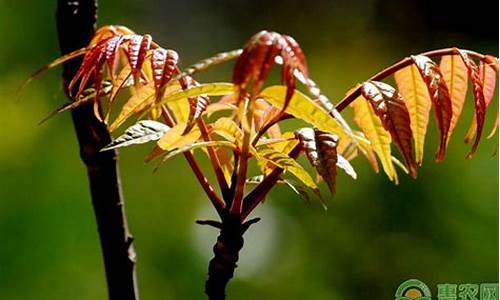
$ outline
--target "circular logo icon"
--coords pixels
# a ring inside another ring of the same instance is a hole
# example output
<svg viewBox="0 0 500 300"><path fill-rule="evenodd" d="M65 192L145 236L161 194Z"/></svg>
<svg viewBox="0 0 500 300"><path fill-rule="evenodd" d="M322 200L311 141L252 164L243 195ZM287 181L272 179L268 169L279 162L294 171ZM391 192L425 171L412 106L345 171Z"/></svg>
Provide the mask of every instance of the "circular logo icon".
<svg viewBox="0 0 500 300"><path fill-rule="evenodd" d="M416 279L409 279L401 284L398 288L395 294L395 300L431 300L431 292L429 288L428 288L426 284Z"/></svg>

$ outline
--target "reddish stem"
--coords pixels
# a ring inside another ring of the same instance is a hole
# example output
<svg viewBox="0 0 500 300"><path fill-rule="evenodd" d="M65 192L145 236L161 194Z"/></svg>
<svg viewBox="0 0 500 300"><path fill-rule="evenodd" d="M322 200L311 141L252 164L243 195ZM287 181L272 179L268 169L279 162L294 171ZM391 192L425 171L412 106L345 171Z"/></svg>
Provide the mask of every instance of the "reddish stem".
<svg viewBox="0 0 500 300"><path fill-rule="evenodd" d="M292 115L282 112L281 113L277 115L260 129L254 138L252 142L252 146L256 146L256 145L261 137L273 126L278 123L284 120L294 118Z"/></svg>
<svg viewBox="0 0 500 300"><path fill-rule="evenodd" d="M256 93L252 92L250 99L245 99L246 103L243 105L247 105L245 112L246 124L251 128L246 128L241 124L244 132L242 144L237 173L235 192L234 195L229 212L230 216L236 217L241 216L242 211L243 207L243 197L246 180L247 171L248 167L248 161L250 157L250 136L252 131L253 125L253 117L254 109L253 107ZM254 91L256 90L254 85Z"/></svg>
<svg viewBox="0 0 500 300"><path fill-rule="evenodd" d="M222 216L225 205L224 201L218 197L213 188L209 183L207 178L204 175L194 157L191 152L188 151L183 153L190 166L203 189L218 212L219 216ZM162 116L165 122L168 126L173 127L175 124L167 109L162 105Z"/></svg>
<svg viewBox="0 0 500 300"><path fill-rule="evenodd" d="M228 186L221 168L220 162L216 153L213 147L208 147L207 149L213 169L220 188L223 196L225 196L228 194L229 190ZM203 119L200 118L197 123L200 130L202 136L205 141L210 141L211 139ZM183 90L187 89L189 86L188 78L185 76L181 76L179 79L179 83ZM177 66L176 67L175 73L181 74L181 69Z"/></svg>
<svg viewBox="0 0 500 300"><path fill-rule="evenodd" d="M229 188L226 181L219 159L213 147L207 147L207 150L211 163L224 199L227 203L227 196L229 193ZM206 141L210 141L212 140L207 129L205 122L200 118L197 122L198 127L199 127L202 138Z"/></svg>

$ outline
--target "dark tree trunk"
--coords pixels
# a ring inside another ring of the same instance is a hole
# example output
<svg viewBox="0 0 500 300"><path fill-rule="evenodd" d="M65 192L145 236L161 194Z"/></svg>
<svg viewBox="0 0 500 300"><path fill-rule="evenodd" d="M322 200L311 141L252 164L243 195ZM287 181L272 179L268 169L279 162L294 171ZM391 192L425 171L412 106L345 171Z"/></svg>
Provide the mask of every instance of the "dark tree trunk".
<svg viewBox="0 0 500 300"><path fill-rule="evenodd" d="M99 152L100 149L111 141L111 136L105 125L97 120L94 114L92 105L84 105L72 111L73 122L80 148L80 156L86 166L89 180L92 202L96 219L102 251L108 288L109 300L134 300L138 298L135 274L135 252L132 245L132 237L129 233L123 205L121 186L117 166L117 155L116 151ZM97 4L95 0L58 0L57 15L57 26L61 53L65 54L88 45L94 33L95 28ZM64 64L63 79L65 89L76 72L82 59L74 59Z"/></svg>
<svg viewBox="0 0 500 300"><path fill-rule="evenodd" d="M242 248L244 243L243 235L250 226L260 220L260 218L251 219L242 224L239 219L235 220L231 218L225 217L222 223L214 221L198 221L199 224L211 225L221 230L213 249L214 256L209 263L208 274L208 278L205 284L205 292L210 300L221 300L225 299L225 291L228 283L233 276L239 257L239 252Z"/></svg>
<svg viewBox="0 0 500 300"><path fill-rule="evenodd" d="M242 225L237 223L230 225L226 223L222 225L217 241L213 248L214 256L209 263L208 278L205 285L205 292L210 300L218 300L225 299L225 290L228 282L233 277L234 271L237 266L237 262L239 258L239 252L243 246L244 241L243 236L244 231Z"/></svg>

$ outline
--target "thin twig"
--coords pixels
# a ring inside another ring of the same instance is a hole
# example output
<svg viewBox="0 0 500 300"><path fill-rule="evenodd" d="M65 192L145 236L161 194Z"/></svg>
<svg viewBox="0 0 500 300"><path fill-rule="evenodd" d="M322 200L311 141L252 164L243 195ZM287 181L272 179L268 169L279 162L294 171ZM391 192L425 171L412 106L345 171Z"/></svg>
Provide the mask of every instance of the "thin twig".
<svg viewBox="0 0 500 300"><path fill-rule="evenodd" d="M229 188L224 175L218 156L215 151L214 147L207 147L207 151L215 174L224 199L227 203L227 197L229 192ZM205 122L200 118L197 122L198 127L199 127L202 138L206 141L212 141L206 126Z"/></svg>
<svg viewBox="0 0 500 300"><path fill-rule="evenodd" d="M229 214L233 216L240 216L243 206L243 197L246 179L248 164L250 145L251 134L253 130L253 123L254 105L255 93L252 92L252 94L249 98L245 98L244 107L245 105L244 114L244 118L247 118L241 124L244 133L239 161L236 182L236 186L233 201L230 207Z"/></svg>
<svg viewBox="0 0 500 300"><path fill-rule="evenodd" d="M225 207L225 202L221 199L219 197L204 175L196 160L191 152L188 151L183 153L183 154L188 162L196 177L202 187L210 200L218 212L219 216L223 216L223 211ZM173 120L165 106L162 106L162 116L164 120L167 125L173 127L175 124Z"/></svg>

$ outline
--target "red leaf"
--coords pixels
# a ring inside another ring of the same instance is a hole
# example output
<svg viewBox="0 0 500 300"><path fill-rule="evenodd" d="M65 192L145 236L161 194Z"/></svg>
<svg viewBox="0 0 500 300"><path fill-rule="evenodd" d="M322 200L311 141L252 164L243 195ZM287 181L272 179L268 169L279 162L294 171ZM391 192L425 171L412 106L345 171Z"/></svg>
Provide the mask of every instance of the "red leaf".
<svg viewBox="0 0 500 300"><path fill-rule="evenodd" d="M303 128L295 132L296 139L297 137L302 149L305 153L307 158L311 164L316 170L319 175L324 179L327 184L332 196L335 194L335 189L336 181L338 156L337 153L337 147L339 139L337 135L332 134L311 128Z"/></svg>
<svg viewBox="0 0 500 300"><path fill-rule="evenodd" d="M338 136L317 130L315 130L315 140L318 153L319 164L317 168L318 172L325 181L326 182L331 193L333 196L335 193L336 177L337 173L336 168L338 158L337 156L337 152Z"/></svg>
<svg viewBox="0 0 500 300"><path fill-rule="evenodd" d="M291 37L273 32L261 31L252 37L245 46L235 65L233 72L233 83L239 86L242 93L247 91L248 84L253 83L252 94L257 95L262 88L264 82L267 78L272 67L276 63L276 59L279 58L283 60L281 71L281 82L288 87L284 103L284 109L288 105L296 86L294 73L296 69L303 73L306 80L307 78L307 65L305 57L297 42Z"/></svg>
<svg viewBox="0 0 500 300"><path fill-rule="evenodd" d="M416 164L413 155L413 137L410 125L410 119L408 110L402 97L393 87L382 82L372 81L363 83L361 90L363 96L368 100L377 116L380 118L385 129L390 133L393 140L403 156L407 165L411 176L415 178L417 174Z"/></svg>
<svg viewBox="0 0 500 300"><path fill-rule="evenodd" d="M498 76L499 70L499 63L498 58L490 55L485 55L484 60L488 65L494 69Z"/></svg>
<svg viewBox="0 0 500 300"><path fill-rule="evenodd" d="M263 60L260 64L258 62L254 64L254 72L256 73L255 78L259 84L263 82L267 78L272 67L275 63L276 56L280 55L283 45L284 41L279 34L274 33L269 36L269 43L263 40L261 45L257 47L264 48L262 52L266 55ZM258 51L258 49L255 50Z"/></svg>
<svg viewBox="0 0 500 300"><path fill-rule="evenodd" d="M284 39L287 41L288 45L291 49L291 52L295 55L298 60L299 64L298 62L297 68L301 71L305 78L308 78L308 74L307 61L305 56L299 44L292 37L287 35L283 35Z"/></svg>
<svg viewBox="0 0 500 300"><path fill-rule="evenodd" d="M412 56L412 59L420 73L423 80L426 83L429 93L431 99L435 109L435 113L440 133L440 143L438 151L436 155L436 160L439 161L443 160L445 156L447 144L448 134L450 127L452 116L452 103L446 83L438 65L429 58L421 55Z"/></svg>
<svg viewBox="0 0 500 300"><path fill-rule="evenodd" d="M471 158L476 151L481 137L484 125L485 118L486 106L485 97L483 91L483 83L482 83L478 68L474 61L471 59L467 53L461 50L457 50L468 70L468 73L472 83L473 89L474 100L475 108L475 115L477 128L475 140L471 149L467 155L467 158Z"/></svg>
<svg viewBox="0 0 500 300"><path fill-rule="evenodd" d="M151 35L147 34L146 33L143 37L140 47L139 53L138 56L137 64L135 67L137 73L142 67L143 63L144 63L147 52L151 47L152 39Z"/></svg>
<svg viewBox="0 0 500 300"><path fill-rule="evenodd" d="M74 97L76 98L80 95L87 83L90 77L96 68L101 67L105 60L103 59L106 50L107 42L111 39L109 38L98 43L91 48L85 55L82 63L79 68L77 72L71 81L68 86L68 90L73 97L73 88L77 81L81 79L78 91Z"/></svg>
<svg viewBox="0 0 500 300"><path fill-rule="evenodd" d="M492 100L495 93L496 85L496 80L497 74L495 71L494 67L490 66L486 63L480 60L479 65L479 75L483 83L483 91L486 108L488 107Z"/></svg>
<svg viewBox="0 0 500 300"><path fill-rule="evenodd" d="M259 86L267 76L266 70L269 70L274 63L274 57L281 52L280 46L280 35L273 32L261 31L252 37L245 46L243 52L236 62L233 74L233 82L241 87L241 89L246 89L248 84L253 80L255 86ZM273 57L272 55L267 56L268 52L274 53Z"/></svg>
<svg viewBox="0 0 500 300"><path fill-rule="evenodd" d="M147 34L143 36L135 35L131 37L128 47L128 53L129 63L131 67L132 73L137 82L139 79L139 74L147 52L151 46L152 39L150 35ZM138 84L138 82L135 83Z"/></svg>
<svg viewBox="0 0 500 300"><path fill-rule="evenodd" d="M124 41L124 36L120 34L111 38L107 44L105 52L105 57L108 67L110 76L113 80L114 76L114 70L116 62L116 56L120 48L121 43Z"/></svg>
<svg viewBox="0 0 500 300"><path fill-rule="evenodd" d="M186 126L183 134L188 133L196 123L206 109L210 103L210 98L205 95L201 95L196 97L191 97L188 99L190 107L190 112ZM194 86L198 86L200 84L189 76L185 76L180 79L179 82L183 90Z"/></svg>
<svg viewBox="0 0 500 300"><path fill-rule="evenodd" d="M135 70L138 62L140 49L141 49L141 45L143 37L138 35L133 35L130 40L129 42L128 49L127 53L130 65L132 70Z"/></svg>
<svg viewBox="0 0 500 300"><path fill-rule="evenodd" d="M493 99L496 87L496 78L498 75L498 59L494 57L489 55L485 55L484 60L481 60L479 66L479 75L483 84L483 92L485 99L486 110ZM465 137L464 141L467 145L476 133L477 127L476 119L474 115ZM495 123L494 127L493 127L488 136L490 139L495 133L497 124Z"/></svg>
<svg viewBox="0 0 500 300"><path fill-rule="evenodd" d="M173 50L166 50L162 48L154 49L151 58L151 62L153 73L153 79L157 95L157 98L161 96L161 91L166 84L170 81L177 68L178 58L178 54Z"/></svg>
<svg viewBox="0 0 500 300"><path fill-rule="evenodd" d="M173 75L176 71L179 57L176 51L168 49L167 54L166 61L163 73L163 80L162 84L166 84L167 83L172 79Z"/></svg>
<svg viewBox="0 0 500 300"><path fill-rule="evenodd" d="M153 52L151 56L151 63L153 76L153 80L155 87L156 90L159 91L163 84L164 73L164 69L166 62L167 54L167 50L166 50L162 48L158 48L153 50Z"/></svg>

